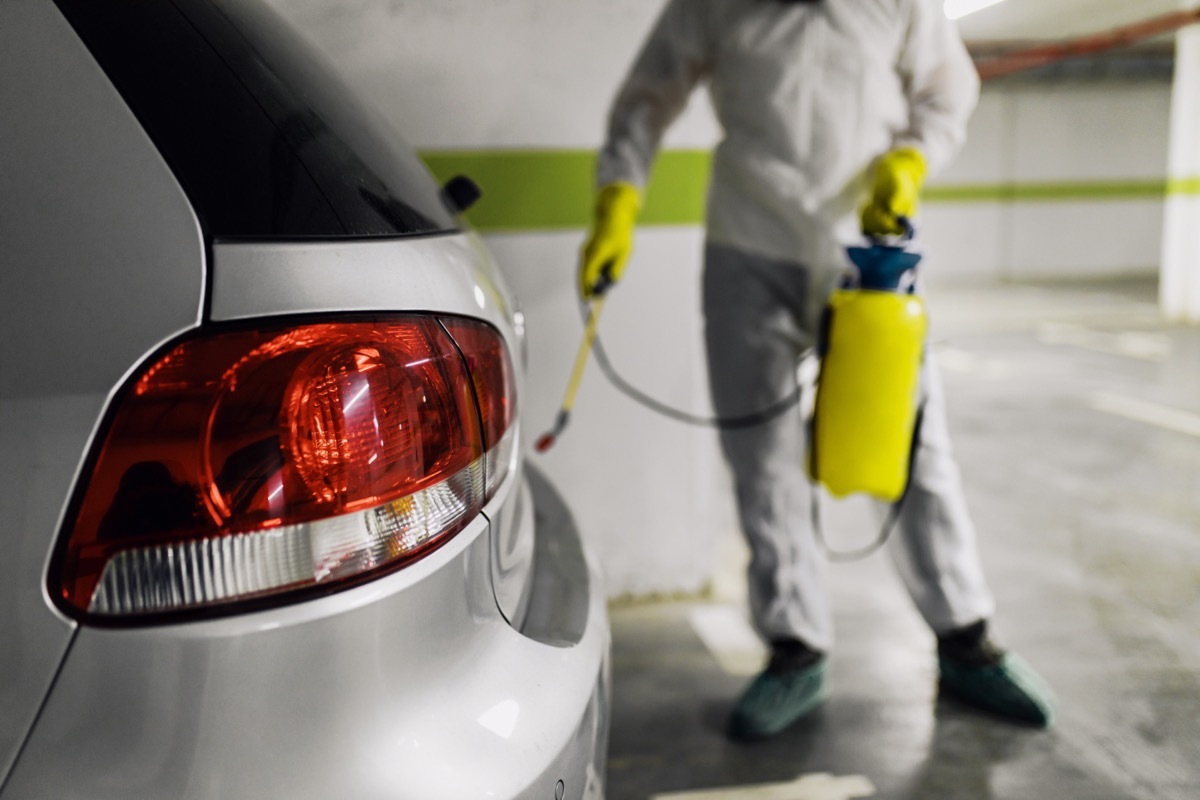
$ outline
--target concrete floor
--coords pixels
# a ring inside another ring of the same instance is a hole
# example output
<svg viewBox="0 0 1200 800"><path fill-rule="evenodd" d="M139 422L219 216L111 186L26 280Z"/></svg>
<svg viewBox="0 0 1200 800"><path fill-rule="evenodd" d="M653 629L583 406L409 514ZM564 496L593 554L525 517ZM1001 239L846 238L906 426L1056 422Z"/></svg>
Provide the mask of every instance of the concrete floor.
<svg viewBox="0 0 1200 800"><path fill-rule="evenodd" d="M899 800L1119 800L1197 800L1200 796L1200 329L1165 325L1156 314L1153 284L1128 281L1099 284L943 288L930 292L934 336L949 394L951 422L989 578L999 602L995 625L1003 642L1027 657L1056 689L1060 718L1050 731L1031 730L978 716L936 696L933 642L882 555L832 569L839 642L832 656L833 696L825 708L775 740L754 745L732 744L721 733L731 703L762 655L745 637L740 541L731 533L710 598L614 607L614 696L609 778L609 798L833 800L858 796ZM870 537L875 522L863 508L825 505L833 543L848 547Z"/></svg>

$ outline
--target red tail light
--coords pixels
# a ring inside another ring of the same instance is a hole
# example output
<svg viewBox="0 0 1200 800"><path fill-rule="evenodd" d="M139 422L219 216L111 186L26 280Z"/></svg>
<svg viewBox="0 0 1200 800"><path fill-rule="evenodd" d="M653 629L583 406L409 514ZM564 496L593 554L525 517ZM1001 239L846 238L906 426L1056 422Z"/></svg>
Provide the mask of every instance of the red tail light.
<svg viewBox="0 0 1200 800"><path fill-rule="evenodd" d="M77 513L59 549L52 580L65 610L75 616L112 619L195 611L226 613L247 607L246 601L280 602L348 586L392 571L438 547L473 520L499 482L487 472L513 434L511 369L500 333L481 323L409 315L385 320L332 322L194 335L179 343L140 374L116 407L83 490Z"/></svg>
<svg viewBox="0 0 1200 800"><path fill-rule="evenodd" d="M505 344L490 327L477 322L461 319L446 319L444 324L464 355L472 379L480 409L487 463L486 468L487 491L490 496L507 475L515 445L515 429L512 424L516 406L511 362Z"/></svg>

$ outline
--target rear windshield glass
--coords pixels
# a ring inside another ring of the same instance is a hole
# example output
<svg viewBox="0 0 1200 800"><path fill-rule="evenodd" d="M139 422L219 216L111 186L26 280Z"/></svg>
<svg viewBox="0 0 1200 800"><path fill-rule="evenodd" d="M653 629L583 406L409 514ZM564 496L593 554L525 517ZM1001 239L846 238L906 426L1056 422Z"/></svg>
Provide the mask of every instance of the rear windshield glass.
<svg viewBox="0 0 1200 800"><path fill-rule="evenodd" d="M211 238L273 238L419 235L454 230L457 224L441 200L438 187L412 151L375 115L366 111L326 65L322 57L271 10L257 3L195 0L55 0L171 166Z"/></svg>

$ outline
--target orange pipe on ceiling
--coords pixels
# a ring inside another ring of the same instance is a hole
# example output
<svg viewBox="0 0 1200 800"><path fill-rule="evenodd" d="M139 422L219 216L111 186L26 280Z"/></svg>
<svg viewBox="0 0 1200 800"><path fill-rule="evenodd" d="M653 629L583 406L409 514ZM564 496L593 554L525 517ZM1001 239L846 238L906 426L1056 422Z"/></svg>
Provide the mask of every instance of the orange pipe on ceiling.
<svg viewBox="0 0 1200 800"><path fill-rule="evenodd" d="M1200 8L1167 14L1107 31L1048 44L1038 45L990 56L983 56L979 50L1001 48L1001 43L978 43L971 48L976 52L976 65L981 77L985 81L1074 58L1095 55L1175 31L1200 21Z"/></svg>

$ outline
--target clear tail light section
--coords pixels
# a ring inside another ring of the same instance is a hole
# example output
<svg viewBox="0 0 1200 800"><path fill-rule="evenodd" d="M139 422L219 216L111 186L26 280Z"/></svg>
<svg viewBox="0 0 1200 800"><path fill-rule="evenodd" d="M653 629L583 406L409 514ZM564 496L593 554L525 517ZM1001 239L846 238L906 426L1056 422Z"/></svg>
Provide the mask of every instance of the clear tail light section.
<svg viewBox="0 0 1200 800"><path fill-rule="evenodd" d="M200 332L186 337L140 372L117 402L81 487L51 571L51 590L66 613L92 622L137 623L186 616L236 613L339 590L389 573L435 550L472 522L500 482L489 472L507 468L515 433L511 363L503 339L494 328L476 321L412 315Z"/></svg>

